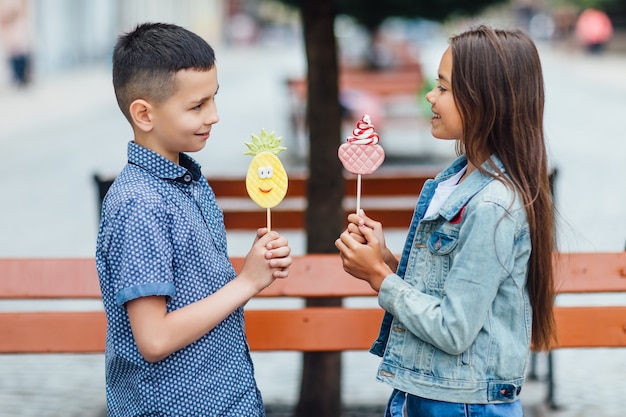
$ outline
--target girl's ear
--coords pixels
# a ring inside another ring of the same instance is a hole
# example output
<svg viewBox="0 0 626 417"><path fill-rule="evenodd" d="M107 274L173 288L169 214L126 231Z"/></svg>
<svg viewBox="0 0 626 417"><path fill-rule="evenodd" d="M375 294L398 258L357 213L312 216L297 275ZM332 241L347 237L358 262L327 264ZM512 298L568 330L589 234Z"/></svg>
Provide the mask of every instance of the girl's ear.
<svg viewBox="0 0 626 417"><path fill-rule="evenodd" d="M152 112L152 105L147 101L143 99L137 99L131 103L129 109L131 117L135 126L142 131L147 132L151 131L153 127Z"/></svg>

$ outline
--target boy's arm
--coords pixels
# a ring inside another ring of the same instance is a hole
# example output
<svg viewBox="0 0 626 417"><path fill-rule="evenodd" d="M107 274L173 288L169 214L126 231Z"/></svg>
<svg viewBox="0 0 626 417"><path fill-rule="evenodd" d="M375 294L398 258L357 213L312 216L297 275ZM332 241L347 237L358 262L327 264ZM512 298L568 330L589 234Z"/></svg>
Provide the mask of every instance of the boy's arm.
<svg viewBox="0 0 626 417"><path fill-rule="evenodd" d="M126 306L132 330L138 348L143 357L150 362L160 361L176 351L194 342L212 329L234 311L263 289L271 284L275 278L286 278L291 261L290 249L285 238L280 237L274 232L265 234L261 228L259 232L265 235L256 240L245 261L241 273L232 281L210 296L177 310L168 313L166 307L166 299L162 296L141 297L127 302Z"/></svg>
<svg viewBox="0 0 626 417"><path fill-rule="evenodd" d="M230 314L256 294L255 289L244 280L235 279L212 295L175 311L167 313L165 296L157 296L141 297L128 302L126 306L135 340L141 354L148 362L157 362L197 340L212 329Z"/></svg>

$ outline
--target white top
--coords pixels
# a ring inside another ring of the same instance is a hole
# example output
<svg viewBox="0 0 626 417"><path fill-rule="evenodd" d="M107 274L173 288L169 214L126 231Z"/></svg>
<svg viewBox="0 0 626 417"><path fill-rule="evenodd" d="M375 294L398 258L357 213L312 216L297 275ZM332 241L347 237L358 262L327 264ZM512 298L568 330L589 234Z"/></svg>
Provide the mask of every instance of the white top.
<svg viewBox="0 0 626 417"><path fill-rule="evenodd" d="M423 218L427 218L437 213L454 190L458 187L458 183L465 173L467 169L467 165L452 177L438 184L434 194Z"/></svg>

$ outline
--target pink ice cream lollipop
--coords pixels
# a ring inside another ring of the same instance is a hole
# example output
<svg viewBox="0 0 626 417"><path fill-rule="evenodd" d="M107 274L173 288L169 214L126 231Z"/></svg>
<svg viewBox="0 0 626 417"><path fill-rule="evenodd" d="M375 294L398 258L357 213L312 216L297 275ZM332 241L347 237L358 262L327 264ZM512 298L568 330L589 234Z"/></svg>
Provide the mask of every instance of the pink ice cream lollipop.
<svg viewBox="0 0 626 417"><path fill-rule="evenodd" d="M356 124L356 128L352 131L352 135L346 139L348 142L341 145L338 150L338 156L346 170L354 174L357 174L356 213L360 213L361 187L361 175L370 174L374 172L384 161L385 155L383 148L378 144L379 138L371 121L369 115L365 114Z"/></svg>
<svg viewBox="0 0 626 417"><path fill-rule="evenodd" d="M358 213L361 206L361 175L370 174L378 169L385 159L385 152L382 147L377 143L380 139L370 119L369 115L365 114L356 124L356 128L352 131L352 136L348 137L348 142L340 145L337 154L345 169L350 172L357 175L357 198L356 208Z"/></svg>
<svg viewBox="0 0 626 417"><path fill-rule="evenodd" d="M383 148L378 144L379 138L371 121L369 115L365 114L356 124L356 128L352 131L352 135L347 138L347 143L342 144L339 148L338 152L338 156L346 170L354 174L371 174L383 163L385 156Z"/></svg>

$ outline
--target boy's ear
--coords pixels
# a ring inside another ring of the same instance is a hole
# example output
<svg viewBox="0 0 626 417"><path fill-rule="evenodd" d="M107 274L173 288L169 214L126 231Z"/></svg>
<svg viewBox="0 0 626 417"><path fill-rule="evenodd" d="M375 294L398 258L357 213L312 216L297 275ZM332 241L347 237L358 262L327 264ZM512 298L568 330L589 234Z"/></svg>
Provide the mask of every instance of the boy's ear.
<svg viewBox="0 0 626 417"><path fill-rule="evenodd" d="M152 116L152 105L147 101L143 99L135 99L130 105L129 111L134 124L140 129L145 132L151 131L153 127Z"/></svg>

